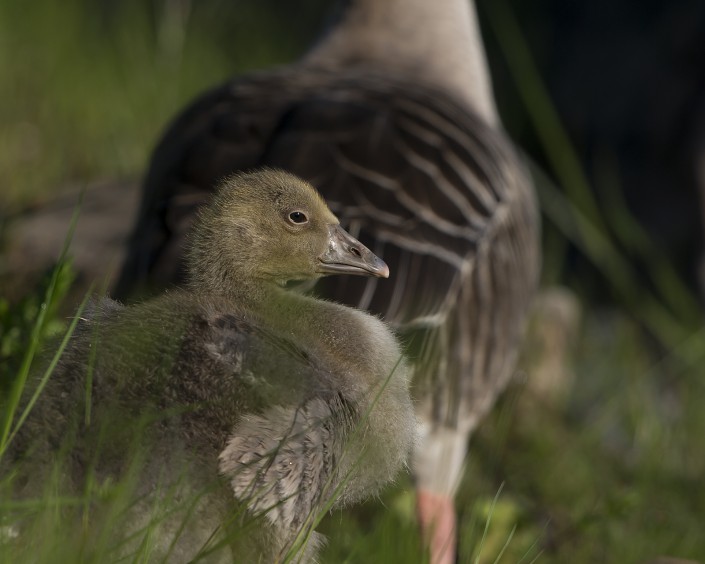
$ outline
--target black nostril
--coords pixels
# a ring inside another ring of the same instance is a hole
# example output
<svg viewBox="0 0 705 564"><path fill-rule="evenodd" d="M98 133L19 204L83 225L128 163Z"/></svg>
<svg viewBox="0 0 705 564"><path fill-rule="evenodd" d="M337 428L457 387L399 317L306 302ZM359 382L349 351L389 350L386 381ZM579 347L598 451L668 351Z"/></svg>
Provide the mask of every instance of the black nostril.
<svg viewBox="0 0 705 564"><path fill-rule="evenodd" d="M350 247L349 249L350 253L358 257L359 258L361 258L361 253L358 249L354 247Z"/></svg>

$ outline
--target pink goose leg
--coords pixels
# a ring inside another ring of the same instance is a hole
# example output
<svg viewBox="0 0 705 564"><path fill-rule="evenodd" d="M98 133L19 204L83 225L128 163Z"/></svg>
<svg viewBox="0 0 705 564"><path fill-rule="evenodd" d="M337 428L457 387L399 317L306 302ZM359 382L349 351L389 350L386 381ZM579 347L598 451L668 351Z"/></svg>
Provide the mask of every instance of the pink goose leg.
<svg viewBox="0 0 705 564"><path fill-rule="evenodd" d="M422 534L430 552L430 564L454 564L456 557L457 531L457 522L454 504L454 495L462 475L467 447L468 433L461 430L444 427L431 428L428 424L422 424L421 438L413 456L414 473L417 480L416 488L417 494L417 512Z"/></svg>

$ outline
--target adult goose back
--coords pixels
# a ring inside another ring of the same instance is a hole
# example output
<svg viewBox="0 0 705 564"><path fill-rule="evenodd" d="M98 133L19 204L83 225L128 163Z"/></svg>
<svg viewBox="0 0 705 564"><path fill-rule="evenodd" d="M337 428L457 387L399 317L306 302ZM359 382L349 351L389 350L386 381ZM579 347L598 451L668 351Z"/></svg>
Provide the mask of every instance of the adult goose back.
<svg viewBox="0 0 705 564"><path fill-rule="evenodd" d="M434 563L454 561L452 496L460 478L468 437L510 380L527 309L537 283L539 267L538 214L531 180L498 123L473 5L467 0L351 0L343 3L334 22L303 60L280 69L239 77L201 96L174 121L155 150L145 184L143 201L126 263L117 287L122 297L139 287L162 287L182 280L184 238L195 212L221 175L269 164L295 172L318 186L349 231L376 252L383 253L394 274L390 284L378 284L375 279L327 279L316 290L325 296L380 314L402 333L416 367L413 391L424 431L413 461L422 525L433 530L432 557Z"/></svg>

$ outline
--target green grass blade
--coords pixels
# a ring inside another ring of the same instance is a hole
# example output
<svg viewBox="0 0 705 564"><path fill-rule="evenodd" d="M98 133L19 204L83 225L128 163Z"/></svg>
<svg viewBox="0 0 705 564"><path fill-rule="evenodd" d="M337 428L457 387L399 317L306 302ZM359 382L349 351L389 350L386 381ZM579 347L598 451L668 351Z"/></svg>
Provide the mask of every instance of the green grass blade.
<svg viewBox="0 0 705 564"><path fill-rule="evenodd" d="M52 358L30 400L24 409L15 426L3 447L0 451L0 457L4 453L4 449L9 445L21 427L36 403L58 363L71 337L92 294L90 288L81 303L66 332L59 347Z"/></svg>
<svg viewBox="0 0 705 564"><path fill-rule="evenodd" d="M81 208L85 191L82 190L77 204L74 210L59 258L46 292L45 297L30 336L30 340L21 365L16 378L11 389L6 407L6 412L0 437L0 457L6 450L14 415L17 409L34 359L39 345L41 333L44 326L47 312L54 301L57 282L61 268L66 262L69 247L74 234Z"/></svg>
<svg viewBox="0 0 705 564"><path fill-rule="evenodd" d="M516 523L512 528L509 535L502 548L495 559L493 564L499 564L501 558L505 552L510 543L513 538L517 528Z"/></svg>
<svg viewBox="0 0 705 564"><path fill-rule="evenodd" d="M499 488L494 497L486 520L485 525L483 532L474 562L474 564L480 564L480 559L489 528L497 501L504 487L504 483L502 483Z"/></svg>

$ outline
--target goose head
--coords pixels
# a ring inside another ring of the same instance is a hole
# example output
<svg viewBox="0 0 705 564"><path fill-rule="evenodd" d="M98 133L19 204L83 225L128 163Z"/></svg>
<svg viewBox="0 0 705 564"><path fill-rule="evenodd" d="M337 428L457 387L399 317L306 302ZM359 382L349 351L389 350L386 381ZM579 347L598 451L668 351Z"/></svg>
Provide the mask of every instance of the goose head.
<svg viewBox="0 0 705 564"><path fill-rule="evenodd" d="M200 212L193 229L187 265L192 286L218 293L229 293L230 289L248 281L271 282L282 285L291 280L308 280L331 274L352 274L387 278L390 273L387 265L341 227L339 221L313 187L302 180L286 172L268 169L250 173L235 175L225 180L211 202Z"/></svg>

